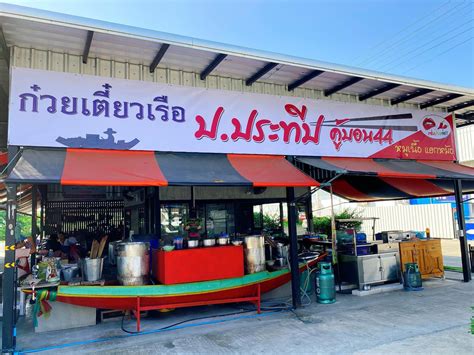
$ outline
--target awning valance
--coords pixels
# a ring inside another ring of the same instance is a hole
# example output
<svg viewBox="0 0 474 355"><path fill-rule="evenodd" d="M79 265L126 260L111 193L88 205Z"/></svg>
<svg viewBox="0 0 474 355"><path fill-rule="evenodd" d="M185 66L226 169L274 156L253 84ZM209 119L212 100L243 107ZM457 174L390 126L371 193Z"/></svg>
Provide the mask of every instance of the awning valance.
<svg viewBox="0 0 474 355"><path fill-rule="evenodd" d="M63 185L104 186L177 186L181 185L230 186L318 186L317 182L297 169L282 156L214 154L180 153L165 153L138 151L103 150L95 149L71 149L63 150L41 149L25 149L6 181L13 183L59 183Z"/></svg>
<svg viewBox="0 0 474 355"><path fill-rule="evenodd" d="M428 179L451 179L474 180L474 168L473 168L449 161L404 160L390 159L350 158L318 157L298 157L297 160L308 165L321 169L349 175L369 175L382 177L399 178Z"/></svg>
<svg viewBox="0 0 474 355"><path fill-rule="evenodd" d="M297 162L303 170L318 179L329 178L337 174L342 175L332 182L332 189L335 194L352 201L371 201L452 195L454 191L453 179L461 179L463 183L463 193L474 192L474 168L448 161L423 161L355 158L340 158L298 157ZM303 166L310 167L314 171L308 171Z"/></svg>

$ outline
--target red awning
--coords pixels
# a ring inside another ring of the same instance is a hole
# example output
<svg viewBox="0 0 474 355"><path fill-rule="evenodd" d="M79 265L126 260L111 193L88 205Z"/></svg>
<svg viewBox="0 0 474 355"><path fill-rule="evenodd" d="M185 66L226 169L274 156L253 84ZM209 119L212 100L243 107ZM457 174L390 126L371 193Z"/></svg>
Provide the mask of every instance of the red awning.
<svg viewBox="0 0 474 355"><path fill-rule="evenodd" d="M62 185L130 186L165 186L169 184L164 177L156 161L154 152L134 151L98 150L90 149L67 149L61 180Z"/></svg>
<svg viewBox="0 0 474 355"><path fill-rule="evenodd" d="M297 160L304 163L319 169L327 170L342 174L359 176L366 175L370 175L382 177L399 178L426 179L451 179L474 180L474 168L473 168L449 161L406 160L396 159L347 158L319 157L298 157Z"/></svg>
<svg viewBox="0 0 474 355"><path fill-rule="evenodd" d="M318 186L320 184L294 167L291 163L286 160L284 156L256 155L248 155L228 154L227 157L234 168L246 179L253 182L253 186Z"/></svg>
<svg viewBox="0 0 474 355"><path fill-rule="evenodd" d="M454 191L453 180L458 179L462 180L463 192L468 193L474 191L474 168L448 161L405 160L358 158L340 158L300 157L296 160L313 168L311 175L319 179L325 179L336 174L342 174L331 184L335 194L353 201L372 201L394 199L404 199L452 195ZM304 166L303 170L308 171Z"/></svg>
<svg viewBox="0 0 474 355"><path fill-rule="evenodd" d="M252 155L203 154L191 153L159 153L155 152L83 149L54 150L50 149L25 149L6 181L17 183L59 183L63 185L102 186L165 186L169 185L178 186L182 185L225 186L318 186L319 184L296 168L282 156Z"/></svg>

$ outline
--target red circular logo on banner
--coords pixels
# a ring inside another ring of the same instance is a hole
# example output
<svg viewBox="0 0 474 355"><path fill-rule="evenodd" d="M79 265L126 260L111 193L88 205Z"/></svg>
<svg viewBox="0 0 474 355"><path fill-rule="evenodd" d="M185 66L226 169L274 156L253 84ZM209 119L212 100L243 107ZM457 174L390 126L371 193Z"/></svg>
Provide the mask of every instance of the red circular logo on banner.
<svg viewBox="0 0 474 355"><path fill-rule="evenodd" d="M425 116L423 120L421 129L424 134L429 137L435 139L444 139L449 136L451 132L451 128L449 122L441 116L432 115L428 115L430 116Z"/></svg>

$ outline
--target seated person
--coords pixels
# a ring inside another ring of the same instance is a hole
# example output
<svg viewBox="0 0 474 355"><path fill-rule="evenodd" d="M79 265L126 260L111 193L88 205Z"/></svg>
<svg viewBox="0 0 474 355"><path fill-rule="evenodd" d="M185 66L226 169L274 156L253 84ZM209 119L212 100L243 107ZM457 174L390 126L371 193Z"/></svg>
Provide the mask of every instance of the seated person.
<svg viewBox="0 0 474 355"><path fill-rule="evenodd" d="M59 243L59 238L57 234L53 233L49 237L46 243L45 248L45 249L42 254L47 255L51 249L52 253L53 251L53 256L61 257L65 254L62 251L62 246L60 242Z"/></svg>
<svg viewBox="0 0 474 355"><path fill-rule="evenodd" d="M63 233L59 233L58 238L59 243L61 244L61 248L60 249L62 252L61 256L63 256L67 255L69 260L73 262L77 262L80 258L80 253L79 249L77 245L77 239L73 236L68 236Z"/></svg>

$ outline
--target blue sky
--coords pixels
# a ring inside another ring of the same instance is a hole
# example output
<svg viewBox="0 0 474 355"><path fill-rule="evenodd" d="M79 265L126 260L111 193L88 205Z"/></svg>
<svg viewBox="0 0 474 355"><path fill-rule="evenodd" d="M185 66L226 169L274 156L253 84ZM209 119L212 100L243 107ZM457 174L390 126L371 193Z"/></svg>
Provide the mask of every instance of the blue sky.
<svg viewBox="0 0 474 355"><path fill-rule="evenodd" d="M81 0L20 0L6 2L130 25L221 42L353 66L474 88L474 2L469 0L261 0Z"/></svg>

